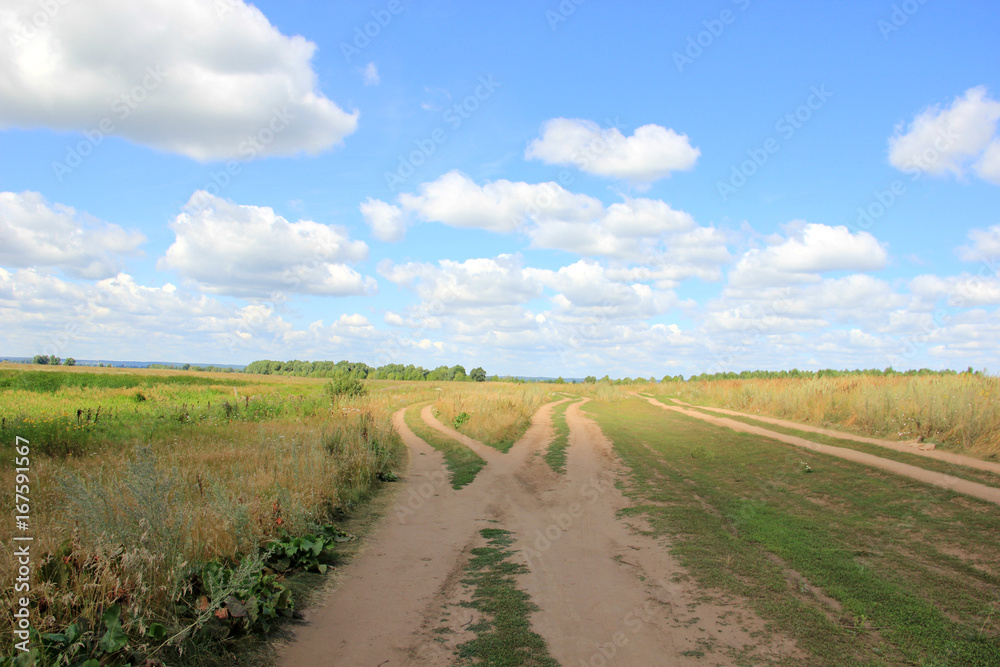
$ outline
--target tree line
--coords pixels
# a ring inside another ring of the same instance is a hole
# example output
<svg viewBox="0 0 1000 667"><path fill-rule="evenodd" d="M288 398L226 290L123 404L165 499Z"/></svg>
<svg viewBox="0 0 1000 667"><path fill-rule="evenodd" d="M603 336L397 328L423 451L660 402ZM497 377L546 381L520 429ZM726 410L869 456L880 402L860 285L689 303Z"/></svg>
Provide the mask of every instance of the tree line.
<svg viewBox="0 0 1000 667"><path fill-rule="evenodd" d="M360 380L368 379L418 381L487 381L487 373L481 366L468 371L461 365L447 366L443 365L431 370L416 365L390 364L374 367L361 362L339 361L306 361L294 360L285 362L272 360L259 360L253 362L244 368L243 373L255 374L327 378L344 377Z"/></svg>

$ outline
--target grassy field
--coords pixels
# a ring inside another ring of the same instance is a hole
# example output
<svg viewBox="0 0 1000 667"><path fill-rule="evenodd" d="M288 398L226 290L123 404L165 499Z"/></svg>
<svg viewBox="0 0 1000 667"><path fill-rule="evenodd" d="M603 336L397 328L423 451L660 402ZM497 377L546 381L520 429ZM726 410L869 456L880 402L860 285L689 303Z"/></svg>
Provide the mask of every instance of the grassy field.
<svg viewBox="0 0 1000 667"><path fill-rule="evenodd" d="M402 406L410 429L444 454L456 489L472 481L486 462L466 447L424 425L418 411L431 404L440 421L504 453L525 432L534 413L566 385L373 381L359 397L330 394L327 380L197 372L18 366L0 365L0 456L13 462L17 436L30 441L30 527L33 567L31 624L43 634L47 653L35 663L78 665L89 655L106 664L150 657L172 664L215 665L262 662L260 636L294 611L295 602L337 558L347 529L384 481L393 480L400 445L390 418ZM1000 665L1000 514L994 506L849 462L714 426L650 406L629 393L649 392L666 402L672 398L897 439L923 435L946 449L991 459L1000 451L995 378L966 375L721 381L622 386L603 383L572 386L572 394L593 399L583 409L595 417L631 471L627 492L656 535L664 536L690 573L709 589L743 596L778 631L793 637L817 665ZM498 577L509 569L508 536L497 531L467 573L493 615L512 609L510 624L479 628L481 641L463 647L462 660L476 661L496 650L515 665L521 648L540 641L522 622L531 606ZM998 487L997 476L861 443L764 424L767 428L882 456ZM556 472L565 470L568 443L567 402L553 410L554 439L544 457ZM0 551L0 572L12 583L17 560L10 548ZM0 618L0 641L13 646L15 621L9 613ZM0 469L6 490L19 484L12 464ZM13 585L7 585L0 604L14 609ZM4 494L0 508L15 515L13 494ZM0 534L6 545L13 544L14 528L9 522Z"/></svg>
<svg viewBox="0 0 1000 667"><path fill-rule="evenodd" d="M673 382L645 387L659 394L673 395L688 402L777 417L819 426L828 426L870 436L896 440L906 440L921 436L949 450L990 460L1000 458L1000 377L963 373L953 375L896 376L853 376L794 379L719 380L696 382Z"/></svg>
<svg viewBox="0 0 1000 667"><path fill-rule="evenodd" d="M6 364L0 372L0 454L13 462L16 436L30 442L30 527L36 580L32 586L32 628L48 635L48 653L37 665L87 654L109 661L132 650L165 660L183 654L185 664L232 664L225 657L248 629L261 630L293 610L282 582L285 572L261 550L279 545L292 551L291 570L321 565L295 550L306 548L293 539L304 534L327 553L339 537L335 526L368 499L383 480L390 479L399 440L391 426L391 413L405 404L434 397L427 385L396 383L388 392L375 383L365 397L331 397L320 380L194 373L76 369L23 370ZM225 616L228 596L255 600L252 618ZM11 549L0 552L0 569L11 582L17 566ZM0 642L13 646L13 618L7 613L0 622ZM15 488L13 465L0 469L4 489ZM14 514L14 494L3 494L2 511ZM13 586L6 586L2 595L5 608L13 609ZM3 529L3 543L11 544L13 525Z"/></svg>
<svg viewBox="0 0 1000 667"><path fill-rule="evenodd" d="M583 409L594 416L632 472L627 492L637 506L628 512L646 515L655 534L668 537L680 561L704 586L744 597L777 630L793 637L817 665L993 665L1000 664L1000 564L995 555L1000 539L1000 515L992 505L841 460L707 424L633 400L619 403L591 402Z"/></svg>
<svg viewBox="0 0 1000 667"><path fill-rule="evenodd" d="M455 390L443 393L433 404L437 416L444 424L452 426L466 435L506 453L529 427L533 414L545 403L551 399L551 386L541 385L529 385L472 383L455 386Z"/></svg>
<svg viewBox="0 0 1000 667"><path fill-rule="evenodd" d="M458 489L473 481L480 470L487 464L480 456L464 445L426 425L420 417L420 412L427 403L421 403L408 408L404 415L407 426L420 438L443 454L450 474L452 487Z"/></svg>

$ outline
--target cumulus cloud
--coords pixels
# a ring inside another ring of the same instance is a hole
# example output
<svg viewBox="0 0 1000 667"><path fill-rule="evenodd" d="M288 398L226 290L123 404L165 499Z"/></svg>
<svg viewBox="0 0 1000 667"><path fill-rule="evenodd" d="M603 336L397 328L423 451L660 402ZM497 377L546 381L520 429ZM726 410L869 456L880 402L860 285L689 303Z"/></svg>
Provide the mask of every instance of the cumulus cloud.
<svg viewBox="0 0 1000 667"><path fill-rule="evenodd" d="M371 200L362 205L368 223L387 237L396 238L409 213L421 220L438 222L459 228L477 228L500 233L522 232L531 239L531 247L561 250L587 257L606 257L621 261L654 264L665 280L674 280L695 275L709 280L720 278L719 266L730 259L725 240L717 230L698 226L690 214L674 209L663 201L644 198L629 198L606 207L600 200L586 195L573 193L553 182L535 184L498 180L480 185L456 169L420 186L417 194L400 194L398 208Z"/></svg>
<svg viewBox="0 0 1000 667"><path fill-rule="evenodd" d="M401 241L405 237L405 233L408 223L405 213L397 206L378 200L369 197L366 201L361 203L359 207L366 223L371 229L373 236L382 241L391 242Z"/></svg>
<svg viewBox="0 0 1000 667"><path fill-rule="evenodd" d="M74 208L60 204L50 204L40 193L27 191L22 193L0 192L0 265L10 267L57 267L70 276L91 279L102 279L113 275L121 269L121 256L138 255L138 247L147 239L137 231L126 231L120 226L99 220L85 213L78 213Z"/></svg>
<svg viewBox="0 0 1000 667"><path fill-rule="evenodd" d="M110 131L136 143L185 155L201 161L321 152L339 143L356 129L359 112L347 113L321 92L311 62L317 45L300 36L288 37L280 33L257 8L240 0L209 2L202 0L137 0L124 4L110 0L62 3L45 27L33 28L30 18L40 10L35 0L9 0L0 7L0 33L11 36L0 45L0 127L49 127L57 130Z"/></svg>
<svg viewBox="0 0 1000 667"><path fill-rule="evenodd" d="M587 220L603 209L601 202L589 196L570 193L556 183L529 184L502 179L480 186L462 172L453 170L432 181L420 185L418 194L402 193L398 199L403 208L413 211L423 220L440 222L454 227L477 228L497 232L513 232L529 219Z"/></svg>
<svg viewBox="0 0 1000 667"><path fill-rule="evenodd" d="M985 230L979 229L973 229L968 232L968 236L972 242L971 245L958 248L959 255L962 260L970 262L984 262L989 264L997 271L996 265L1000 260L1000 225L994 225Z"/></svg>
<svg viewBox="0 0 1000 667"><path fill-rule="evenodd" d="M525 269L519 256L502 254L495 258L475 258L460 262L442 259L437 265L414 262L396 265L387 259L380 264L379 273L393 283L415 289L425 302L438 302L448 308L520 304L541 296L542 285L530 269Z"/></svg>
<svg viewBox="0 0 1000 667"><path fill-rule="evenodd" d="M236 204L200 190L194 194L181 213L169 224L176 237L157 267L175 270L207 292L249 298L264 298L279 292L341 296L373 293L376 288L375 279L361 275L346 264L366 259L369 250L364 242L351 240L344 228L303 220L293 223L278 215L271 208Z"/></svg>
<svg viewBox="0 0 1000 667"><path fill-rule="evenodd" d="M700 154L700 150L692 146L687 136L655 124L648 124L637 128L631 137L625 137L618 128L602 129L596 122L580 119L554 118L543 124L541 136L530 143L525 153L525 159L537 159L549 164L572 165L587 173L639 183L648 183L664 178L672 172L692 168Z"/></svg>
<svg viewBox="0 0 1000 667"><path fill-rule="evenodd" d="M918 114L905 130L901 125L889 142L889 162L897 168L910 173L925 173L938 176L950 174L960 177L972 166L980 177L1000 184L1000 149L995 138L997 122L1000 117L1000 103L990 98L985 87L979 86L968 90L953 101L950 107L942 109L938 106L929 107Z"/></svg>
<svg viewBox="0 0 1000 667"><path fill-rule="evenodd" d="M880 269L885 266L888 258L886 250L874 236L867 232L852 233L844 226L833 227L815 223L804 224L797 222L789 226L790 237L776 241L763 249L750 249L740 260L729 274L729 284L743 288L820 281L818 274L838 270L867 271Z"/></svg>

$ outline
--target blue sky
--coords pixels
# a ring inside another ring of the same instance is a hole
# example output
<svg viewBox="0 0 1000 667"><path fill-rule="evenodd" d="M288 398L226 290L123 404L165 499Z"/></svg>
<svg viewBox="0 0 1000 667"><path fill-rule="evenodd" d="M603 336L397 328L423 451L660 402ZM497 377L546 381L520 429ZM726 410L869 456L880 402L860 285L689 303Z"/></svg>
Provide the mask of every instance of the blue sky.
<svg viewBox="0 0 1000 667"><path fill-rule="evenodd" d="M1000 79L1000 12L989 2L631 2L263 2L250 6L238 0L135 0L127 11L109 0L12 0L0 10L0 353L10 357L52 352L62 357L244 363L260 358L479 365L496 374L651 376L764 368L998 368L1000 329Z"/></svg>

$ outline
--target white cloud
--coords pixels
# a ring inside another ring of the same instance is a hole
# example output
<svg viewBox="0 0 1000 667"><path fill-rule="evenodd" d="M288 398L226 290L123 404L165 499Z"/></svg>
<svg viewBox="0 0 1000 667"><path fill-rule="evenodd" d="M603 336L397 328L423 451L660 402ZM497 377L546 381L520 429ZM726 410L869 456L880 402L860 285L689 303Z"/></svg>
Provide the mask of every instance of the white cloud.
<svg viewBox="0 0 1000 667"><path fill-rule="evenodd" d="M725 240L717 230L698 226L690 214L674 209L663 201L643 198L627 198L606 208L600 200L587 195L571 193L555 182L535 184L497 180L481 186L460 171L451 171L431 182L420 184L419 194L400 194L399 199L401 215L394 209L369 199L366 220L374 228L381 222L393 233L402 225L407 213L412 213L421 219L463 228L477 228L502 233L521 231L531 238L531 247L562 250L587 257L603 257L655 265L665 279L675 280L695 275L711 280L720 277L719 266L730 259Z"/></svg>
<svg viewBox="0 0 1000 667"><path fill-rule="evenodd" d="M874 236L867 232L852 233L844 226L833 227L815 223L803 224L799 222L789 225L790 238L780 239L763 249L750 249L729 274L729 283L740 288L819 281L818 273L840 270L866 271L882 269L887 263L887 252Z"/></svg>
<svg viewBox="0 0 1000 667"><path fill-rule="evenodd" d="M934 105L920 112L905 130L900 125L889 141L889 161L898 169L911 173L925 173L941 176L949 173L961 177L974 159L985 151L975 168L982 178L996 182L1000 180L999 149L991 145L1000 115L1000 103L990 98L984 86L968 89L963 96L957 97L946 110Z"/></svg>
<svg viewBox="0 0 1000 667"><path fill-rule="evenodd" d="M235 159L267 155L316 154L337 144L356 129L358 113L346 113L320 91L311 61L317 45L300 36L284 37L257 8L240 0L137 0L124 4L112 0L60 3L57 13L35 34L26 34L24 27L41 8L35 0L7 0L0 8L0 33L9 36L0 47L0 127L48 127L60 130L95 130L103 119L112 124L114 133L134 142L201 160Z"/></svg>
<svg viewBox="0 0 1000 667"><path fill-rule="evenodd" d="M1000 225L994 225L985 230L973 229L968 232L968 236L972 241L972 245L958 248L959 255L962 260L970 262L987 262L997 271L997 263L1000 259Z"/></svg>
<svg viewBox="0 0 1000 667"><path fill-rule="evenodd" d="M362 74L364 82L364 85L369 86L378 85L380 82L380 77L376 66L374 62L369 62L362 70Z"/></svg>
<svg viewBox="0 0 1000 667"><path fill-rule="evenodd" d="M460 171L453 170L433 181L421 184L418 195L404 193L399 196L400 204L406 209L413 211L426 221L436 221L455 227L478 228L496 232L511 232L516 230L529 218L584 220L591 218L604 207L599 201L589 196L572 194L556 183L529 184L500 179L480 186Z"/></svg>
<svg viewBox="0 0 1000 667"><path fill-rule="evenodd" d="M977 175L981 178L995 184L1000 185L1000 139L994 139L983 153L980 159L975 166Z"/></svg>
<svg viewBox="0 0 1000 667"><path fill-rule="evenodd" d="M1000 305L1000 276L981 276L962 274L958 276L943 277L934 275L923 275L913 278L909 284L911 292L932 305L944 297L948 306L961 307L969 307L991 305Z"/></svg>
<svg viewBox="0 0 1000 667"><path fill-rule="evenodd" d="M59 268L71 276L90 279L100 279L114 275L121 267L121 257L139 254L137 249L147 239L137 231L127 231L117 225L105 222L61 204L50 204L40 193L27 191L20 193L0 192L0 265L10 267L48 267Z"/></svg>
<svg viewBox="0 0 1000 667"><path fill-rule="evenodd" d="M549 164L573 165L583 171L601 176L627 180L636 183L649 183L668 176L672 171L692 169L701 151L692 146L687 136L658 125L650 124L639 127L631 137L625 137L618 128L602 129L596 122L580 119L554 118L543 124L541 137L531 141L525 153L525 159L538 159Z"/></svg>
<svg viewBox="0 0 1000 667"><path fill-rule="evenodd" d="M672 291L654 289L647 285L639 283L626 284L612 279L604 267L592 260L581 260L571 265L562 267L558 271L532 270L534 274L547 286L559 292L551 299L557 310L577 316L597 317L609 319L632 318L645 318L664 313L678 302Z"/></svg>
<svg viewBox="0 0 1000 667"><path fill-rule="evenodd" d="M397 206L369 197L366 201L360 204L360 210L366 223L371 229L373 236L382 241L391 242L401 241L404 237L408 222L405 213Z"/></svg>
<svg viewBox="0 0 1000 667"><path fill-rule="evenodd" d="M379 265L379 273L392 282L402 286L414 288L424 301L440 303L443 309L519 304L541 296L542 285L532 273L532 269L524 270L520 256L500 255L494 259L480 258L457 262L449 260L440 260L437 265L413 262L397 265L386 259Z"/></svg>
<svg viewBox="0 0 1000 667"><path fill-rule="evenodd" d="M364 242L351 240L344 228L303 220L293 223L278 215L271 208L236 204L200 191L195 193L184 209L169 225L177 237L158 264L158 268L174 269L207 292L243 297L267 297L279 292L343 296L373 293L376 288L375 279L362 275L345 264L365 259L369 250Z"/></svg>

